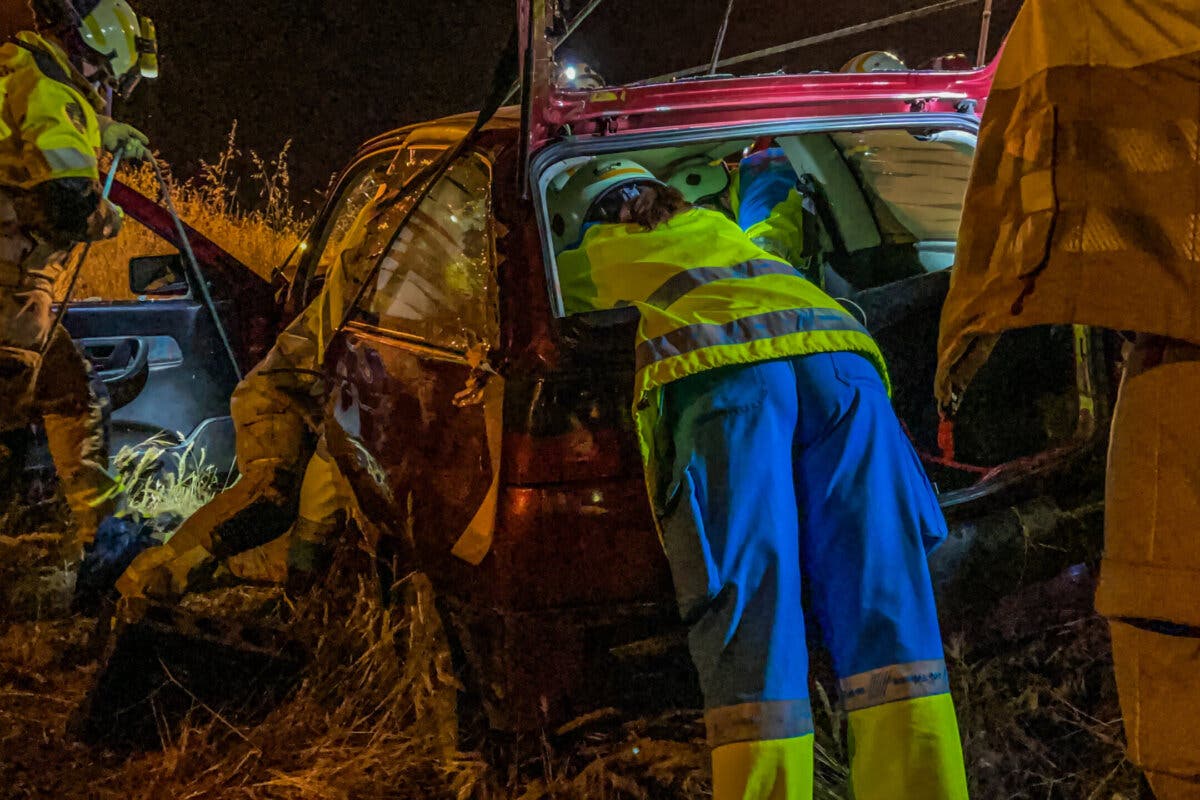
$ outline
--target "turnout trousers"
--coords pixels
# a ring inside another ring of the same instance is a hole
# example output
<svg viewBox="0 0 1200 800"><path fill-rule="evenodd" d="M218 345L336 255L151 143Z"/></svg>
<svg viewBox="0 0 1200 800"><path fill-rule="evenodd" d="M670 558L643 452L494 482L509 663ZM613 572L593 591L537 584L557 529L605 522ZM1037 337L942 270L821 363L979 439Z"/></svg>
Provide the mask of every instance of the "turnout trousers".
<svg viewBox="0 0 1200 800"><path fill-rule="evenodd" d="M1109 452L1105 517L1105 549L1096 608L1109 619L1117 686L1123 715L1129 759L1143 768L1158 800L1200 800L1200 601L1200 538L1196 532L1200 513L1200 430L1195 422L1196 398L1200 392L1200 345L1140 334L1129 355L1115 410Z"/></svg>
<svg viewBox="0 0 1200 800"><path fill-rule="evenodd" d="M101 520L114 510L121 483L109 473L107 448L104 436L104 400L92 390L92 369L62 326L53 327L53 288L70 254L39 245L19 231L11 199L0 190L0 405L5 409L0 418L0 433L17 430L40 418L44 424L51 454L76 524L75 541L80 545L91 541ZM0 451L0 460L12 457Z"/></svg>
<svg viewBox="0 0 1200 800"><path fill-rule="evenodd" d="M707 733L712 750L714 800L808 800L813 794L813 730L809 694L805 622L815 622L831 655L848 721L851 789L856 800L933 800L967 798L965 773L926 556L946 536L946 524L921 464L896 419L878 372L866 359L852 353L823 353L719 369L685 378L665 386L659 452L671 454L670 479L664 490L661 530L705 700Z"/></svg>

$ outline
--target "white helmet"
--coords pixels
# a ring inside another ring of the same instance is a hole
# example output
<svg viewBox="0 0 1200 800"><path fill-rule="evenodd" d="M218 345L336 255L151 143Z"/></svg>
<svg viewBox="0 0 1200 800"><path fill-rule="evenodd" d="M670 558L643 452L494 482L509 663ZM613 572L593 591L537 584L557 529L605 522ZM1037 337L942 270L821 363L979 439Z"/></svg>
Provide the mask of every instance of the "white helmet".
<svg viewBox="0 0 1200 800"><path fill-rule="evenodd" d="M624 198L619 189L640 184L663 184L649 170L632 160L611 156L598 158L576 168L557 195L550 198L551 224L555 253L578 245L585 222L604 222L611 212L606 206L623 202Z"/></svg>
<svg viewBox="0 0 1200 800"><path fill-rule="evenodd" d="M68 0L78 35L85 49L84 58L99 68L105 81L123 94L127 94L141 78L153 78L158 76L157 46L155 26L148 17L139 17L126 0Z"/></svg>
<svg viewBox="0 0 1200 800"><path fill-rule="evenodd" d="M860 73L886 71L904 71L908 68L897 55L884 51L869 51L858 55L851 59L841 68L840 72L851 72Z"/></svg>

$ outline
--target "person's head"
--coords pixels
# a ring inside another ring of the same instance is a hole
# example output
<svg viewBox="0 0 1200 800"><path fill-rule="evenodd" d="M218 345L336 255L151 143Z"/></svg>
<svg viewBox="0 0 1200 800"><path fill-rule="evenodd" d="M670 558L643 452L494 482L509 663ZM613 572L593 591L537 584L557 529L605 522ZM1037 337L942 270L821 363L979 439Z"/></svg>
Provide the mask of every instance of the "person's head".
<svg viewBox="0 0 1200 800"><path fill-rule="evenodd" d="M600 224L634 223L650 230L688 207L688 203L678 191L664 184L647 169L634 161L618 157L600 157L575 169L553 201L551 227L556 252L576 247L589 226Z"/></svg>
<svg viewBox="0 0 1200 800"><path fill-rule="evenodd" d="M907 70L907 65L896 55L890 52L877 50L862 53L849 60L839 71L846 73L859 73L901 71Z"/></svg>
<svg viewBox="0 0 1200 800"><path fill-rule="evenodd" d="M30 0L41 30L59 41L73 64L87 80L113 89L126 97L141 78L154 78L158 75L157 45L154 23L147 17L139 17L126 0Z"/></svg>

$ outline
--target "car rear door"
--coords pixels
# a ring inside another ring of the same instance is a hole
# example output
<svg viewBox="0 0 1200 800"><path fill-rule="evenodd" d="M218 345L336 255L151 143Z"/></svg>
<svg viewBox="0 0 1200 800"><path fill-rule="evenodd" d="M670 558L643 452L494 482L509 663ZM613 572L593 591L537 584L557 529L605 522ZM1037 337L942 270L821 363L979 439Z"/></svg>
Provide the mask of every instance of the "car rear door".
<svg viewBox="0 0 1200 800"><path fill-rule="evenodd" d="M116 184L112 197L125 211L127 220L117 241L97 244L82 268L81 292L64 313L64 326L95 367L113 399L111 452L157 439L180 450L189 449L223 471L232 468L234 452L233 428L229 415L229 399L240 373L251 368L271 344L278 319L270 285L197 231L185 227L238 362L234 364L222 342L215 319L200 298L192 272L184 266L173 222L163 208L124 185ZM131 296L129 289L129 261L144 256L159 256L173 262L172 269L184 284L166 288L171 293ZM88 286L105 286L104 299L86 296Z"/></svg>

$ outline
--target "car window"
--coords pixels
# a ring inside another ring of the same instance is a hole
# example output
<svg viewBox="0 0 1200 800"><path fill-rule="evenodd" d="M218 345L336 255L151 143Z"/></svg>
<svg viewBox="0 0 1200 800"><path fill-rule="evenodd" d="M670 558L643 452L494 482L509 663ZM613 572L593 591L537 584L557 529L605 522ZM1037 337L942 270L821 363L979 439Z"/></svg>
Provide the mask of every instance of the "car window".
<svg viewBox="0 0 1200 800"><path fill-rule="evenodd" d="M490 190L491 172L489 164L477 154L467 154L454 163L415 210L405 227L396 232L379 260L377 274L359 304L354 317L359 321L421 340L428 344L464 352L479 344L493 344L496 335L495 290L490 220Z"/></svg>
<svg viewBox="0 0 1200 800"><path fill-rule="evenodd" d="M941 141L927 137L923 139L903 130L871 130L857 132L835 133L832 137L860 183L876 217L885 244L902 244L933 241L952 242L957 239L957 231L974 152L969 144L959 140Z"/></svg>
<svg viewBox="0 0 1200 800"><path fill-rule="evenodd" d="M72 302L76 304L90 302L135 300L129 288L129 260L136 257L178 254L177 248L130 216L126 217L116 238L95 242L88 251L87 259L80 269L78 280L72 295ZM55 298L61 300L70 281L70 269L55 286ZM68 264L76 264L77 252L68 257Z"/></svg>
<svg viewBox="0 0 1200 800"><path fill-rule="evenodd" d="M389 152L381 154L367 161L345 184L315 246L313 274L318 277L324 276L344 245L346 237L359 213L376 195L382 185L393 155Z"/></svg>

